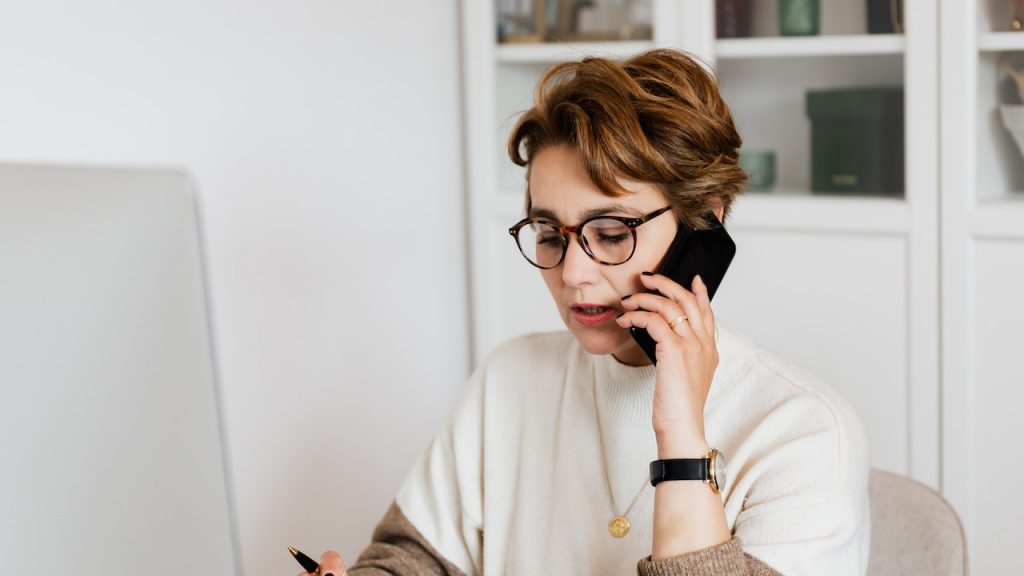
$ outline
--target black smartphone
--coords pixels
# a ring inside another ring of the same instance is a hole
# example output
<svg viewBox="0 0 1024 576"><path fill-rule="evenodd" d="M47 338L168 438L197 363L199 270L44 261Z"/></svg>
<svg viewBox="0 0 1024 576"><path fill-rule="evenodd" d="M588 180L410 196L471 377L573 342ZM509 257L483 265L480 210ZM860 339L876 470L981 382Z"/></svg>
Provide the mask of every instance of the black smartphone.
<svg viewBox="0 0 1024 576"><path fill-rule="evenodd" d="M693 230L681 223L675 236L656 272L672 279L688 290L692 290L693 279L699 274L707 287L709 298L713 298L736 252L736 245L727 232L723 224L713 212L708 212L703 218L712 227L706 230ZM656 343L646 330L638 327L630 327L631 334L641 348L654 364L656 362ZM657 293L654 289L647 292Z"/></svg>

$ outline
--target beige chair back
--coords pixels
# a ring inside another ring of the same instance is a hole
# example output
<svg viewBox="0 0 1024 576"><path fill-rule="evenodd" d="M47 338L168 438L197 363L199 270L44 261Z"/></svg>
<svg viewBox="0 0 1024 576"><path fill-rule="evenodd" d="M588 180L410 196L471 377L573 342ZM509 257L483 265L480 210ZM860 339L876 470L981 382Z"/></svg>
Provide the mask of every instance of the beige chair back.
<svg viewBox="0 0 1024 576"><path fill-rule="evenodd" d="M872 468L869 483L872 531L868 576L967 576L966 543L963 528L957 514L941 495L929 487L906 477Z"/></svg>

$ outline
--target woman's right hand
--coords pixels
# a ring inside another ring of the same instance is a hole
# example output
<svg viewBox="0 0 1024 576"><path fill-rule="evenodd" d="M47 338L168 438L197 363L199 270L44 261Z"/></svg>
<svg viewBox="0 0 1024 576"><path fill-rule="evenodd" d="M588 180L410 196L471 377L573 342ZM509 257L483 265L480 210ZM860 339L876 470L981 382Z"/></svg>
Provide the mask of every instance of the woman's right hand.
<svg viewBox="0 0 1024 576"><path fill-rule="evenodd" d="M348 576L342 557L339 553L332 551L326 551L321 556L319 562L321 576ZM309 576L309 573L303 572L298 576Z"/></svg>

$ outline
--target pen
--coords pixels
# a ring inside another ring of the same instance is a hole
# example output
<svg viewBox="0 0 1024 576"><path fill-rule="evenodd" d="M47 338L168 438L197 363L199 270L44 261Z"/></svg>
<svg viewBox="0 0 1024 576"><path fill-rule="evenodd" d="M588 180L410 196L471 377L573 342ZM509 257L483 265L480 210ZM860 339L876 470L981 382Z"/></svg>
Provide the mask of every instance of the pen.
<svg viewBox="0 0 1024 576"><path fill-rule="evenodd" d="M289 547L288 550L300 564L306 572L314 576L318 576L320 575L318 563L300 551L293 547Z"/></svg>

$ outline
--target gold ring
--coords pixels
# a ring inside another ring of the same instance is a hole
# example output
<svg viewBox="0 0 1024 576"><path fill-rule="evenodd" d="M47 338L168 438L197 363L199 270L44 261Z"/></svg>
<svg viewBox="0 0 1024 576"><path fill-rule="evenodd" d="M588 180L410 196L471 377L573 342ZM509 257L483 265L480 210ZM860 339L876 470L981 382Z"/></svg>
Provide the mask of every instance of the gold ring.
<svg viewBox="0 0 1024 576"><path fill-rule="evenodd" d="M681 314L669 324L670 328L670 329L674 330L676 326L677 325L681 322L687 319L686 315Z"/></svg>

